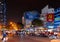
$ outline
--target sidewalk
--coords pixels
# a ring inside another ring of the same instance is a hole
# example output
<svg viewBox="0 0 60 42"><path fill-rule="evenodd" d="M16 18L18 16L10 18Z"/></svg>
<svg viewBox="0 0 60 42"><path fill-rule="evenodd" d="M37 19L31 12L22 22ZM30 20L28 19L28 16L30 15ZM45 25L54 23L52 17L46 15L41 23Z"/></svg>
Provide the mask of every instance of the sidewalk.
<svg viewBox="0 0 60 42"><path fill-rule="evenodd" d="M30 37L21 38L17 36L18 37L14 37L8 40L7 42L40 42L35 40L28 38Z"/></svg>
<svg viewBox="0 0 60 42"><path fill-rule="evenodd" d="M45 42L50 42L52 41L48 38L43 37L39 37L31 36L32 37L29 36L30 39L33 39L39 41L44 42L47 41Z"/></svg>
<svg viewBox="0 0 60 42"><path fill-rule="evenodd" d="M49 42L49 39L48 38L36 37L28 36L21 38L18 36L14 36L16 37L9 38L7 42ZM0 40L0 42L1 42L1 41Z"/></svg>

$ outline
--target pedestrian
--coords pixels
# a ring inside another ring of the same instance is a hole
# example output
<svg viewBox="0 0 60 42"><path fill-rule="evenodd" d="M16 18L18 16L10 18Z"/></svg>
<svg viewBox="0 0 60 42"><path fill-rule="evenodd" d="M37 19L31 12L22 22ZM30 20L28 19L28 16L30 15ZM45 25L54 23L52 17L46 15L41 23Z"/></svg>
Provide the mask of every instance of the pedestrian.
<svg viewBox="0 0 60 42"><path fill-rule="evenodd" d="M21 30L20 35L22 39L23 37L23 32Z"/></svg>
<svg viewBox="0 0 60 42"><path fill-rule="evenodd" d="M7 38L7 34L6 31L2 31L2 36L3 34L2 41L5 42L6 42Z"/></svg>

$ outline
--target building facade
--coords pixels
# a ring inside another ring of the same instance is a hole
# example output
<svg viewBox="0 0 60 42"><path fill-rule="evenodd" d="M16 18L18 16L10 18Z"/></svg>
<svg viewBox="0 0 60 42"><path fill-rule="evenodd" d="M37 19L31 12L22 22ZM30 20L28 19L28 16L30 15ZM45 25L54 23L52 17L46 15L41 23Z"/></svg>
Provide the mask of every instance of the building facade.
<svg viewBox="0 0 60 42"><path fill-rule="evenodd" d="M56 8L58 9L55 9L55 14L54 12L55 17L54 22L54 27L56 28L60 28L60 8Z"/></svg>
<svg viewBox="0 0 60 42"><path fill-rule="evenodd" d="M0 0L0 24L5 25L6 25L7 20L6 22L7 19L6 18L6 0Z"/></svg>
<svg viewBox="0 0 60 42"><path fill-rule="evenodd" d="M26 28L28 28L33 24L31 24L34 19L39 19L39 12L35 11L26 11L24 14L24 24Z"/></svg>
<svg viewBox="0 0 60 42"><path fill-rule="evenodd" d="M41 11L40 19L44 21L44 27L47 28L54 28L53 23L54 25L54 8L49 8L48 4L47 6L44 7Z"/></svg>

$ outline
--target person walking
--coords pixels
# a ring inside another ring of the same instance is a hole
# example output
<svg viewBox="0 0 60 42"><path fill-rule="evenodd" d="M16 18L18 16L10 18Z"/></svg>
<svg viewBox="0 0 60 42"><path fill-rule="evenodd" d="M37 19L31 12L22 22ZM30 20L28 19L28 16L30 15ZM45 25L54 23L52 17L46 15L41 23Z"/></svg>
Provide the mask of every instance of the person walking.
<svg viewBox="0 0 60 42"><path fill-rule="evenodd" d="M3 34L2 41L2 42L6 42L7 40L6 36L7 38L7 34L6 31L2 31L2 36Z"/></svg>

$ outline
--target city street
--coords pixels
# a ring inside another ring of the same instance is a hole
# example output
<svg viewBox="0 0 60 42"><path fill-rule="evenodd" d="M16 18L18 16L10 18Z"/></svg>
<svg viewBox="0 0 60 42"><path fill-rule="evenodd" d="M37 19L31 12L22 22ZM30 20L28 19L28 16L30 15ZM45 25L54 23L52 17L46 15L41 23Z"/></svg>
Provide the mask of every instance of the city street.
<svg viewBox="0 0 60 42"><path fill-rule="evenodd" d="M60 42L60 0L53 0L55 1L51 0L43 0L45 1L41 0L12 0L14 1L10 0L0 0L0 42Z"/></svg>
<svg viewBox="0 0 60 42"><path fill-rule="evenodd" d="M41 37L30 37L28 36L22 39L19 37L15 37L11 38L6 42L49 42L51 41L47 38Z"/></svg>

